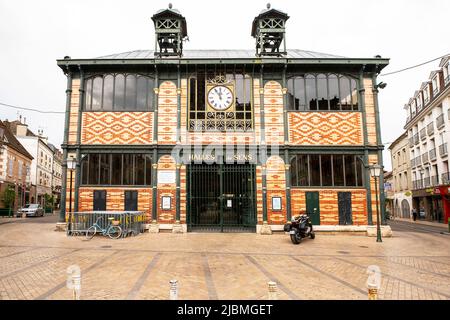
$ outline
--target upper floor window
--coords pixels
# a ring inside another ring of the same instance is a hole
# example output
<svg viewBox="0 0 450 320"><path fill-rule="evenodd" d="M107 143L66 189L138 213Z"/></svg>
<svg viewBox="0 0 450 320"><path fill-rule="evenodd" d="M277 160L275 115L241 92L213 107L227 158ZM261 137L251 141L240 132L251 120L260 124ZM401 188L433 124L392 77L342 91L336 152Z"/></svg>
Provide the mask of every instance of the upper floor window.
<svg viewBox="0 0 450 320"><path fill-rule="evenodd" d="M318 187L322 186L355 187L359 187L363 186L363 172L362 163L357 156L351 155L331 155L299 154L292 157L290 162L291 168L291 185L295 187Z"/></svg>
<svg viewBox="0 0 450 320"><path fill-rule="evenodd" d="M358 88L356 80L348 76L336 74L307 74L288 79L287 83L288 95L288 109L298 111L358 111Z"/></svg>
<svg viewBox="0 0 450 320"><path fill-rule="evenodd" d="M216 73L212 72L198 71L195 75L189 78L188 85L188 102L189 106L188 121L188 127L190 131L217 131L221 132L230 131L248 131L253 129L252 78L248 75L240 72L228 73Z"/></svg>
<svg viewBox="0 0 450 320"><path fill-rule="evenodd" d="M151 156L146 154L88 154L83 157L81 163L81 185L151 185L152 183L151 177L152 163Z"/></svg>
<svg viewBox="0 0 450 320"><path fill-rule="evenodd" d="M433 91L433 96L436 96L438 94L439 90L438 76L437 76L435 77L434 77L432 81Z"/></svg>
<svg viewBox="0 0 450 320"><path fill-rule="evenodd" d="M154 99L154 79L150 77L138 74L108 74L90 77L85 81L85 95L84 110L89 111L152 111Z"/></svg>

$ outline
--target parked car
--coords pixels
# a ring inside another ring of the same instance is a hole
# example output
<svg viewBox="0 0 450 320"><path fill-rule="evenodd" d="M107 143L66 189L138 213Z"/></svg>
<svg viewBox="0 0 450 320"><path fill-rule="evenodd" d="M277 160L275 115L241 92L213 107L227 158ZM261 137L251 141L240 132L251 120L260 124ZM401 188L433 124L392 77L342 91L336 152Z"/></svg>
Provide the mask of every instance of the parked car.
<svg viewBox="0 0 450 320"><path fill-rule="evenodd" d="M419 214L419 218L424 219L425 219L426 215L425 210L424 208L420 208Z"/></svg>
<svg viewBox="0 0 450 320"><path fill-rule="evenodd" d="M30 217L44 216L44 210L41 205L37 204L29 204L24 207L18 210L17 212L17 216L20 217L24 214L27 216L25 217L32 216Z"/></svg>

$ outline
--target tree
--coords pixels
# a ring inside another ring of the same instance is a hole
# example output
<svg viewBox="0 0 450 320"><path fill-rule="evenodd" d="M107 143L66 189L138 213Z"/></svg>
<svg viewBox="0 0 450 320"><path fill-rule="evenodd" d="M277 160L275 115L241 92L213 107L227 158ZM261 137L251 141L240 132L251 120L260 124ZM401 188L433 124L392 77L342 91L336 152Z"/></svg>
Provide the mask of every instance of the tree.
<svg viewBox="0 0 450 320"><path fill-rule="evenodd" d="M10 187L9 187L4 191L3 196L3 200L5 204L5 206L9 208L9 215L11 215L11 210L13 206L15 200L15 196L16 196L15 190Z"/></svg>
<svg viewBox="0 0 450 320"><path fill-rule="evenodd" d="M54 200L54 196L53 195L45 194L45 209L52 209L53 207Z"/></svg>

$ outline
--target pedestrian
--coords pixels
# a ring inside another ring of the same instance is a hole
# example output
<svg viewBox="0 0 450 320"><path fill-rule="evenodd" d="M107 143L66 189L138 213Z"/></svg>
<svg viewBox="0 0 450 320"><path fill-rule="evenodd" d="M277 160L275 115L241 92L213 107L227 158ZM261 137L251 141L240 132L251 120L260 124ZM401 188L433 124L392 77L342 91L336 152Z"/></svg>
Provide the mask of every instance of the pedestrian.
<svg viewBox="0 0 450 320"><path fill-rule="evenodd" d="M415 208L413 208L412 211L413 220L416 221L417 217L417 212Z"/></svg>

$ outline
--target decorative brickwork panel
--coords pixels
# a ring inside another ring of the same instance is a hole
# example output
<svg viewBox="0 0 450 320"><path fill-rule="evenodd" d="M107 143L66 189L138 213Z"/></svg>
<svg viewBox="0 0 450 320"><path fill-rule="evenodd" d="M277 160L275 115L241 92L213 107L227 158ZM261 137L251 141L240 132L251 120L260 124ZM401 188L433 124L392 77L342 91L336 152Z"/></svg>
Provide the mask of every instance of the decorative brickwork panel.
<svg viewBox="0 0 450 320"><path fill-rule="evenodd" d="M329 189L303 189L293 188L291 191L291 200L292 216L306 210L306 192L311 192L315 191L319 192L320 220L320 225L339 225L339 215L338 196L338 192L351 192L352 210L352 217L353 225L367 225L366 191L362 189L341 189L337 190Z"/></svg>
<svg viewBox="0 0 450 320"><path fill-rule="evenodd" d="M267 202L268 224L284 224L286 221L286 191L285 170L284 161L278 156L271 156L266 163L266 174L267 196ZM272 197L281 197L282 201L282 210L273 210L272 205Z"/></svg>
<svg viewBox="0 0 450 320"><path fill-rule="evenodd" d="M262 170L261 166L256 166L256 199L257 219L257 223L262 225L263 221L263 206L262 185Z"/></svg>
<svg viewBox="0 0 450 320"><path fill-rule="evenodd" d="M264 106L265 128L265 135L267 144L284 144L284 123L283 98L282 87L278 82L274 81L270 81L265 84L264 89Z"/></svg>
<svg viewBox="0 0 450 320"><path fill-rule="evenodd" d="M138 145L148 144L152 143L153 135L153 112L83 112L82 125L82 144L95 145L95 144L110 145L127 145L131 144Z"/></svg>
<svg viewBox="0 0 450 320"><path fill-rule="evenodd" d="M72 79L72 88L70 108L69 125L68 131L69 135L68 140L68 144L76 144L77 142L78 125L79 109L79 102L80 92L79 93L80 86L80 79Z"/></svg>
<svg viewBox="0 0 450 320"><path fill-rule="evenodd" d="M177 127L177 88L174 82L169 81L165 81L160 85L158 99L158 144L167 145L173 145L176 143Z"/></svg>
<svg viewBox="0 0 450 320"><path fill-rule="evenodd" d="M260 143L261 133L261 107L260 90L261 86L260 85L260 80L258 79L254 79L253 82L253 99L254 121L254 131L255 143Z"/></svg>
<svg viewBox="0 0 450 320"><path fill-rule="evenodd" d="M365 78L363 82L365 91L365 100L366 122L368 138L368 143L376 146L377 140L376 127L375 103L373 91L373 83L371 78Z"/></svg>
<svg viewBox="0 0 450 320"><path fill-rule="evenodd" d="M169 183L158 181L157 188L158 188L157 192L158 198L157 197L158 222L163 224L168 223L175 223L176 215L176 180L172 180L174 181ZM167 155L161 157L158 162L158 177L170 175L175 178L176 176L176 163L173 157ZM171 196L171 208L167 210L162 208L162 196Z"/></svg>
<svg viewBox="0 0 450 320"><path fill-rule="evenodd" d="M370 177L370 186L371 194L372 214L372 220L373 224L376 224L377 218L377 205L376 198L375 179L372 177ZM379 164L378 160L378 156L375 154L373 155L369 155L368 162L369 160L369 165L378 164ZM381 200L380 196L379 179L377 179L378 183L377 185L378 193L378 205L379 205ZM380 212L380 218L381 216L381 210ZM379 206L379 207L379 211L381 207Z"/></svg>
<svg viewBox="0 0 450 320"><path fill-rule="evenodd" d="M182 144L186 144L186 142L188 139L188 133L187 126L188 128L187 121L188 115L187 113L189 105L188 104L188 96L187 79L182 79L181 82L181 110L180 129L181 131L180 136Z"/></svg>
<svg viewBox="0 0 450 320"><path fill-rule="evenodd" d="M150 221L151 217L152 192L152 188L112 187L105 188L99 187L80 187L79 192L79 211L83 212L84 211L88 212L93 211L93 198L94 190L106 190L106 211L124 211L125 201L125 191L133 190L138 192L138 211L142 211L146 213L147 221Z"/></svg>
<svg viewBox="0 0 450 320"><path fill-rule="evenodd" d="M186 223L186 214L187 206L186 208L187 201L187 197L186 176L186 166L182 165L180 169L180 217L180 221L182 224Z"/></svg>
<svg viewBox="0 0 450 320"><path fill-rule="evenodd" d="M358 112L288 112L289 126L289 143L293 145L363 145L362 117L362 113Z"/></svg>

